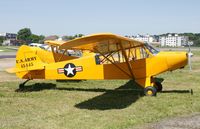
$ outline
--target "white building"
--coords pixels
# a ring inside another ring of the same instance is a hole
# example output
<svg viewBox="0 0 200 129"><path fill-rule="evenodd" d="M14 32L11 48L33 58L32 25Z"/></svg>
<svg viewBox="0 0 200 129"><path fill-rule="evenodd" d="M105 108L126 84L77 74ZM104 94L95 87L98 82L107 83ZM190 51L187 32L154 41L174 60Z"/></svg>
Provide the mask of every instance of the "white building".
<svg viewBox="0 0 200 129"><path fill-rule="evenodd" d="M18 41L17 40L17 34L13 33L0 33L0 37L4 37L4 41L3 41L2 45L12 46L15 45L13 46L19 45Z"/></svg>
<svg viewBox="0 0 200 129"><path fill-rule="evenodd" d="M139 34L133 37L133 38L140 41L149 42L150 43L155 42L155 38L154 37L147 34L148 35L139 35Z"/></svg>
<svg viewBox="0 0 200 129"><path fill-rule="evenodd" d="M5 39L6 39L9 40L7 39L16 40L17 38L17 34L13 33L0 33L0 36L5 37Z"/></svg>
<svg viewBox="0 0 200 129"><path fill-rule="evenodd" d="M4 46L19 46L19 44L17 40L13 39L6 39L8 40L4 40L2 44Z"/></svg>
<svg viewBox="0 0 200 129"><path fill-rule="evenodd" d="M162 46L177 47L183 46L183 45L187 44L188 40L188 37L186 36L180 36L177 34L169 34L166 36L161 36L159 37L159 41L161 45Z"/></svg>

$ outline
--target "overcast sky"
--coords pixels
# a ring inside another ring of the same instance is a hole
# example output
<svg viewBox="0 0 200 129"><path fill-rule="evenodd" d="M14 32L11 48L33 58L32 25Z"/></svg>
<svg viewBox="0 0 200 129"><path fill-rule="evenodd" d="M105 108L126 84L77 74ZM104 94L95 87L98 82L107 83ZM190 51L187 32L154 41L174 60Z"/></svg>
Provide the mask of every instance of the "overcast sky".
<svg viewBox="0 0 200 129"><path fill-rule="evenodd" d="M32 32L36 34L50 35L54 34L61 35L72 35L78 33L89 34L93 33L108 32L124 35L147 34L160 34L170 32L177 32L175 33L184 32L200 32L200 0L131 0L65 0L0 0L0 32L12 32L16 33L20 29L26 27L31 28Z"/></svg>

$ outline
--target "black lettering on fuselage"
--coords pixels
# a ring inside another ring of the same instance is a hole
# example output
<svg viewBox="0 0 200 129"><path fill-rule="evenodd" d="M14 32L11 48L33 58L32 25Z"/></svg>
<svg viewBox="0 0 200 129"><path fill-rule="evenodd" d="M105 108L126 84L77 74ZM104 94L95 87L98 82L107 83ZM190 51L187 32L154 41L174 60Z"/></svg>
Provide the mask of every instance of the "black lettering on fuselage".
<svg viewBox="0 0 200 129"><path fill-rule="evenodd" d="M19 63L23 63L33 61L37 60L36 59L36 57L29 57L31 58L26 58L18 60L16 60L17 65Z"/></svg>
<svg viewBox="0 0 200 129"><path fill-rule="evenodd" d="M23 68L30 67L34 66L34 63L30 61L34 61L38 58L34 57L29 57L31 58L27 58L16 60L17 65L19 62L22 69Z"/></svg>

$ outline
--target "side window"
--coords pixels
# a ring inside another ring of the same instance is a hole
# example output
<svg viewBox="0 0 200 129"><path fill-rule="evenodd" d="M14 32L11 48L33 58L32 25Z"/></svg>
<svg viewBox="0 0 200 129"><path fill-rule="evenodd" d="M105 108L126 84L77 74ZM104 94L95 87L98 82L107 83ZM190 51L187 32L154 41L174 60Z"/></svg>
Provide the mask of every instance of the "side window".
<svg viewBox="0 0 200 129"><path fill-rule="evenodd" d="M149 57L149 55L145 49L144 47L138 47L134 49L134 60L137 60L147 58Z"/></svg>
<svg viewBox="0 0 200 129"><path fill-rule="evenodd" d="M99 56L101 55L97 54L95 56L95 60L96 64L101 64L100 57Z"/></svg>
<svg viewBox="0 0 200 129"><path fill-rule="evenodd" d="M140 59L148 58L149 56L149 55L143 47L141 47L140 50L141 57L140 55L141 58Z"/></svg>

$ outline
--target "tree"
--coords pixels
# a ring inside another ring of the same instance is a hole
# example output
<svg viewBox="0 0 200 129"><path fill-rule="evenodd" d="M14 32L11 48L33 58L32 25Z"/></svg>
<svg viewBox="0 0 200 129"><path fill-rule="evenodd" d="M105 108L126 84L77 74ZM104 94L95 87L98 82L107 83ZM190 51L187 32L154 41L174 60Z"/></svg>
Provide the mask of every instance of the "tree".
<svg viewBox="0 0 200 129"><path fill-rule="evenodd" d="M39 38L40 38L39 43L42 43L43 45L45 37L44 35L40 35Z"/></svg>
<svg viewBox="0 0 200 129"><path fill-rule="evenodd" d="M194 46L200 46L200 37L199 37L195 40L193 40L194 44Z"/></svg>
<svg viewBox="0 0 200 129"><path fill-rule="evenodd" d="M83 37L85 35L81 34L77 34L73 37L76 38Z"/></svg>
<svg viewBox="0 0 200 129"><path fill-rule="evenodd" d="M64 41L70 40L84 36L83 34L76 34L73 36L69 36L67 35L62 37L62 40L66 40Z"/></svg>
<svg viewBox="0 0 200 129"><path fill-rule="evenodd" d="M38 35L32 34L31 33L30 37L29 37L32 43L37 43L40 39L40 37Z"/></svg>
<svg viewBox="0 0 200 129"><path fill-rule="evenodd" d="M74 39L74 37L72 36L66 36L68 35L64 36L63 35L62 40L66 40L65 41Z"/></svg>
<svg viewBox="0 0 200 129"><path fill-rule="evenodd" d="M19 30L17 34L17 39L20 40L24 41L26 44L30 43L31 41L30 36L31 38L32 33L30 29L28 28L24 28L20 30Z"/></svg>
<svg viewBox="0 0 200 129"><path fill-rule="evenodd" d="M3 36L0 36L0 47L5 39Z"/></svg>
<svg viewBox="0 0 200 129"><path fill-rule="evenodd" d="M188 36L189 40L194 42L194 46L200 46L200 33L184 33L181 35Z"/></svg>
<svg viewBox="0 0 200 129"><path fill-rule="evenodd" d="M29 38L32 43L43 43L43 41L45 37L42 35L39 36L34 34L31 34Z"/></svg>

